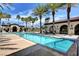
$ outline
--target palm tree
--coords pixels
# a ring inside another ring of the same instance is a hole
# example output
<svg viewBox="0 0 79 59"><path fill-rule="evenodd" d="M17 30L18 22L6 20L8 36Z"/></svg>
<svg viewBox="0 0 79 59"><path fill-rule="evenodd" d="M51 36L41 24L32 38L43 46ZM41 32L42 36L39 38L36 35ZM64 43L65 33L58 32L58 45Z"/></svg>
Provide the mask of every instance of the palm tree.
<svg viewBox="0 0 79 59"><path fill-rule="evenodd" d="M9 14L3 13L1 11L0 16L0 26L1 24L1 18L7 18L9 22L9 18L11 17Z"/></svg>
<svg viewBox="0 0 79 59"><path fill-rule="evenodd" d="M0 3L0 8L3 9L6 7L9 9L10 9L9 5L12 6L12 4L10 3Z"/></svg>
<svg viewBox="0 0 79 59"><path fill-rule="evenodd" d="M5 8L3 7L7 5L8 4L6 3L0 3L0 8L3 9ZM8 7L9 6L7 6L7 7ZM0 11L1 11L1 10L0 9Z"/></svg>
<svg viewBox="0 0 79 59"><path fill-rule="evenodd" d="M0 14L0 26L1 24L1 18L3 17L3 13L1 11Z"/></svg>
<svg viewBox="0 0 79 59"><path fill-rule="evenodd" d="M1 7L0 12L0 26L1 24L1 18L5 18L5 14L2 13L2 11L6 6L9 10L10 9L8 5L12 5L9 3L0 3L0 9ZM1 9L2 9L2 10L1 11Z"/></svg>
<svg viewBox="0 0 79 59"><path fill-rule="evenodd" d="M8 20L9 23L9 19L11 18L11 15L9 14L7 14L6 17Z"/></svg>
<svg viewBox="0 0 79 59"><path fill-rule="evenodd" d="M31 22L32 20L32 30L33 28L34 22L38 20L37 16L36 18L32 18Z"/></svg>
<svg viewBox="0 0 79 59"><path fill-rule="evenodd" d="M0 12L0 33L2 31L1 26L1 19L3 16L2 12Z"/></svg>
<svg viewBox="0 0 79 59"><path fill-rule="evenodd" d="M71 34L69 33L70 27L70 19L71 7L75 6L76 5L78 4L68 3L66 3L66 6L67 16L68 28L68 34ZM79 50L78 45L78 41L76 41L77 49L77 57L79 54L79 52L78 54Z"/></svg>
<svg viewBox="0 0 79 59"><path fill-rule="evenodd" d="M18 25L19 23L19 19L21 18L20 15L17 15L16 17L18 20Z"/></svg>
<svg viewBox="0 0 79 59"><path fill-rule="evenodd" d="M12 5L10 3L0 3L0 8L2 8L0 9L0 20L1 20L2 10L4 9L4 7L7 7L8 9L10 9L8 5ZM2 10L1 10L2 9Z"/></svg>
<svg viewBox="0 0 79 59"><path fill-rule="evenodd" d="M33 20L32 16L31 16L27 17L26 23L27 22L31 22Z"/></svg>
<svg viewBox="0 0 79 59"><path fill-rule="evenodd" d="M53 34L55 34L55 23L54 25L55 21L55 17L56 11L64 5L66 4L62 3L49 3L48 5L49 11L50 9L52 14L53 20Z"/></svg>
<svg viewBox="0 0 79 59"><path fill-rule="evenodd" d="M71 7L73 7L77 5L77 4L70 3L66 3L66 8L67 14L68 26L68 34L71 34L69 33L70 27L70 19Z"/></svg>
<svg viewBox="0 0 79 59"><path fill-rule="evenodd" d="M22 16L21 20L26 22L26 30L27 28L27 22L31 21L28 19L30 18L23 18Z"/></svg>
<svg viewBox="0 0 79 59"><path fill-rule="evenodd" d="M0 27L1 25L1 18L6 18L6 14L5 14L1 12L0 13ZM2 27L1 30L2 32Z"/></svg>
<svg viewBox="0 0 79 59"><path fill-rule="evenodd" d="M75 7L79 4L68 3L63 4L65 5L66 10L67 14L67 18L68 26L68 34L71 34L69 33L70 27L70 19L71 7Z"/></svg>
<svg viewBox="0 0 79 59"><path fill-rule="evenodd" d="M68 25L68 33L69 35L70 25L70 17L71 7L71 3L67 3L66 6L67 15Z"/></svg>
<svg viewBox="0 0 79 59"><path fill-rule="evenodd" d="M9 14L7 14L6 17L8 21L8 28L10 24L9 21L10 17L11 19L11 15ZM9 27L8 30L10 30Z"/></svg>
<svg viewBox="0 0 79 59"><path fill-rule="evenodd" d="M10 3L0 3L0 8L2 8L0 9L0 22L2 17L1 15L2 15L2 10L4 9L4 7L7 7L8 9L10 9L8 5L11 5ZM2 10L1 9L2 9Z"/></svg>
<svg viewBox="0 0 79 59"><path fill-rule="evenodd" d="M42 28L41 30L42 25L41 27L42 23L41 21L43 16L47 11L47 7L46 9L45 5L40 5L34 9L33 12L34 15L39 17L40 21L40 33L42 33Z"/></svg>

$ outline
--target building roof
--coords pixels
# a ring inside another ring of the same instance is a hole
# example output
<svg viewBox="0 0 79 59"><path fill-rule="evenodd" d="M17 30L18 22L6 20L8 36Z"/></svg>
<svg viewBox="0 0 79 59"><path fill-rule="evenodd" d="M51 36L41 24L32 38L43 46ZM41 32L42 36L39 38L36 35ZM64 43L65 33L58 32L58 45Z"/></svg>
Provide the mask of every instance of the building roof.
<svg viewBox="0 0 79 59"><path fill-rule="evenodd" d="M24 27L24 26L16 24L9 24L9 26L14 25L16 25L20 27ZM2 24L2 26L8 26L8 24Z"/></svg>
<svg viewBox="0 0 79 59"><path fill-rule="evenodd" d="M78 17L74 17L70 19L70 23L71 22L79 21L79 15ZM67 21L67 19L62 20L64 21L56 21L55 24L62 23L66 23ZM49 23L45 23L45 25L49 25L54 23L51 22Z"/></svg>

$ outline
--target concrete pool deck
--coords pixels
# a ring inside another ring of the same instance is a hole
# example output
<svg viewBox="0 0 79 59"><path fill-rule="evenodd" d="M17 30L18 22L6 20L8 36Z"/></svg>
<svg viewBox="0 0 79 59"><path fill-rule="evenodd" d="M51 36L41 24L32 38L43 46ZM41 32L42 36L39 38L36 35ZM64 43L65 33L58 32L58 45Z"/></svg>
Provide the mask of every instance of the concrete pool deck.
<svg viewBox="0 0 79 59"><path fill-rule="evenodd" d="M5 43L1 43L0 46L0 56L7 56L5 55L14 56L26 56L24 55L33 56L63 56L64 54L58 52L52 49L46 47L32 42L24 39L15 34L9 34L5 35L5 33L3 36L9 39L10 39L12 40L8 40L4 46L3 44ZM72 55L70 56L75 55L76 55L76 44L74 44L70 49L67 54L68 55ZM2 45L1 46L1 44L2 44ZM7 50L7 48L8 48L8 49Z"/></svg>
<svg viewBox="0 0 79 59"><path fill-rule="evenodd" d="M14 34L10 34L6 35L3 35L4 37L2 37L2 38L6 39L4 38L5 36L6 38L7 39L12 39L10 40L9 40L3 43L0 43L0 56L5 56L13 53L23 49L26 48L30 47L31 46L35 45L36 44L32 42L24 39ZM0 40L1 40L1 39L0 38Z"/></svg>

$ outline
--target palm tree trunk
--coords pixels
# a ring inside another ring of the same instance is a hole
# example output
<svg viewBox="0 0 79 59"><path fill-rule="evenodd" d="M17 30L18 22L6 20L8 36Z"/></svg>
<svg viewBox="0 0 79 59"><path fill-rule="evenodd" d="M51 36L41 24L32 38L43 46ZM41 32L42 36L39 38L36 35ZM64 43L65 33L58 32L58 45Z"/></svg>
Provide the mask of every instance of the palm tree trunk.
<svg viewBox="0 0 79 59"><path fill-rule="evenodd" d="M18 20L18 25L19 23L19 18Z"/></svg>
<svg viewBox="0 0 79 59"><path fill-rule="evenodd" d="M26 23L26 32L27 30L27 21Z"/></svg>
<svg viewBox="0 0 79 59"><path fill-rule="evenodd" d="M52 11L53 23L53 34L55 34L55 23L54 25L55 21L55 11Z"/></svg>
<svg viewBox="0 0 79 59"><path fill-rule="evenodd" d="M32 24L32 31L33 29L33 22Z"/></svg>
<svg viewBox="0 0 79 59"><path fill-rule="evenodd" d="M71 34L69 33L70 27L70 15L71 7L68 7L67 9L67 13L68 25L68 34Z"/></svg>
<svg viewBox="0 0 79 59"><path fill-rule="evenodd" d="M0 26L1 24L1 17L0 19Z"/></svg>
<svg viewBox="0 0 79 59"><path fill-rule="evenodd" d="M40 33L42 33L42 28L41 30L42 26L41 28L42 23L41 22L42 16L41 15L39 16L40 20Z"/></svg>
<svg viewBox="0 0 79 59"><path fill-rule="evenodd" d="M8 20L8 25L9 31L7 32L10 32L9 23L9 17Z"/></svg>

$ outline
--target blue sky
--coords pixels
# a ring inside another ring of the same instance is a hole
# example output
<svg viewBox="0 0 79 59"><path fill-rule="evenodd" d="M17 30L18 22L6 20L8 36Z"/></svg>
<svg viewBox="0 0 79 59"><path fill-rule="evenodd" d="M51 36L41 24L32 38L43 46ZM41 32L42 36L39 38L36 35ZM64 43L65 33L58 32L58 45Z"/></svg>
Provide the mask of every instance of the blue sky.
<svg viewBox="0 0 79 59"><path fill-rule="evenodd" d="M27 17L31 15L33 9L37 7L38 4L36 3L15 3L11 6L8 6L12 9L10 10L5 7L5 9L1 11L5 12L3 13L7 13L11 14L12 17L9 22L12 23L17 23L18 24L19 22L19 25L24 25L25 27L25 23L20 20L18 22L18 19L16 19L16 15L18 15L18 14L22 17ZM60 18L61 20L66 19L66 9L59 9L56 13L55 17L56 21L60 21ZM79 16L79 5L76 6L78 7L72 7L71 13L71 17ZM44 25L44 18L47 17L50 17L50 23L52 20L51 12L49 15L47 15L44 17L43 17L42 21ZM35 22L34 27L39 27L39 20ZM7 20L3 19L2 22L5 21L3 22L7 23ZM28 27L30 27L29 24L28 22ZM0 10L1 10L1 9L0 8Z"/></svg>

